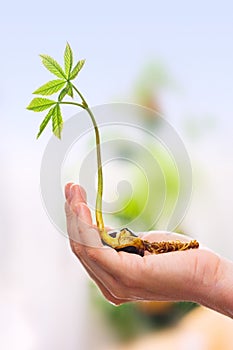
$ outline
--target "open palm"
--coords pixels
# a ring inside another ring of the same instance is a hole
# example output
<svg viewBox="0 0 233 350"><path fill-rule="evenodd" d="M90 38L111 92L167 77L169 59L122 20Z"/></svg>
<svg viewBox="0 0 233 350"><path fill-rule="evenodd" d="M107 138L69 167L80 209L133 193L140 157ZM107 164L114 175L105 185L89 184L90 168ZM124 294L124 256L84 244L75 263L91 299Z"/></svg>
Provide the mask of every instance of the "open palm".
<svg viewBox="0 0 233 350"><path fill-rule="evenodd" d="M113 249L108 247L104 247L99 236L98 229L93 225L90 211L87 205L86 196L84 189L77 185L70 183L65 187L66 200L65 207L67 219L67 228L72 249L91 277L99 287L105 297L111 302L117 305L130 301L145 300L168 300L172 301L185 300L200 302L199 299L203 292L203 288L209 293L214 289L216 284L219 279L221 260L216 254L206 249L202 249L179 252L172 252L160 255L155 255L147 254L143 257L134 254L130 254L123 252L117 252ZM143 237L150 241L169 240L174 240L181 236L174 233L162 232L157 232L141 233Z"/></svg>

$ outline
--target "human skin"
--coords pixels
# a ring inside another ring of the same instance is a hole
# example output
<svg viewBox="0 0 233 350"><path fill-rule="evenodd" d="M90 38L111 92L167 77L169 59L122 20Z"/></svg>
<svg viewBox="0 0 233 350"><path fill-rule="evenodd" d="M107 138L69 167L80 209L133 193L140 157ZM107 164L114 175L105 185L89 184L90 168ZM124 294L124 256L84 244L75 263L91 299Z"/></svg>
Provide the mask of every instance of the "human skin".
<svg viewBox="0 0 233 350"><path fill-rule="evenodd" d="M65 188L65 194L66 198L65 207L67 222L67 229L72 250L108 301L116 305L132 301L190 301L198 303L233 318L233 263L206 248L202 248L185 251L179 251L156 255L147 254L143 257L125 252L118 252L111 248L103 246L96 226L92 224L91 212L87 205L86 194L83 188L76 184L68 183ZM138 234L149 241L174 240L178 239L186 241L188 237L169 232L160 232L159 231Z"/></svg>

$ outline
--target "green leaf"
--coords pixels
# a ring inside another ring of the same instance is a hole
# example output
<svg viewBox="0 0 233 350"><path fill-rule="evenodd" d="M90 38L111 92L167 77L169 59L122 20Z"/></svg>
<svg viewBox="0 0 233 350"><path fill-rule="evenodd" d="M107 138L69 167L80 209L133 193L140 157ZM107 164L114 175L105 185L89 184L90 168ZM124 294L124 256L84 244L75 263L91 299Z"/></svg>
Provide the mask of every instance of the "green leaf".
<svg viewBox="0 0 233 350"><path fill-rule="evenodd" d="M70 73L72 68L73 60L73 55L70 45L67 43L64 54L64 64L65 68L66 78L69 79Z"/></svg>
<svg viewBox="0 0 233 350"><path fill-rule="evenodd" d="M57 61L56 61L51 57L47 55L40 55L41 59L42 57L42 62L45 67L52 73L57 76L57 77L66 79L66 75L61 67L58 63Z"/></svg>
<svg viewBox="0 0 233 350"><path fill-rule="evenodd" d="M27 107L28 110L31 110L37 112L43 111L49 108L57 102L46 98L34 98Z"/></svg>
<svg viewBox="0 0 233 350"><path fill-rule="evenodd" d="M63 99L67 94L67 86L63 89L62 89L58 97L58 101L62 101Z"/></svg>
<svg viewBox="0 0 233 350"><path fill-rule="evenodd" d="M50 81L43 85L32 93L34 94L38 94L42 95L47 96L51 95L57 92L62 89L66 82L65 80L57 79L59 80L54 80Z"/></svg>
<svg viewBox="0 0 233 350"><path fill-rule="evenodd" d="M69 82L68 82L64 89L61 91L58 97L58 101L62 101L65 96L67 95L73 98L73 88L71 83Z"/></svg>
<svg viewBox="0 0 233 350"><path fill-rule="evenodd" d="M73 90L72 85L73 84L69 83L67 85L67 95L73 98L74 94L73 96Z"/></svg>
<svg viewBox="0 0 233 350"><path fill-rule="evenodd" d="M70 72L70 76L69 79L71 80L75 79L79 72L82 68L85 62L85 60L80 60L73 69L71 73Z"/></svg>
<svg viewBox="0 0 233 350"><path fill-rule="evenodd" d="M63 126L63 121L59 104L57 104L54 108L54 112L52 116L52 126L54 135L61 139L61 134Z"/></svg>
<svg viewBox="0 0 233 350"><path fill-rule="evenodd" d="M47 125L51 118L54 112L54 109L57 107L52 107L49 111L48 113L42 122L39 128L39 131L37 135L37 140Z"/></svg>

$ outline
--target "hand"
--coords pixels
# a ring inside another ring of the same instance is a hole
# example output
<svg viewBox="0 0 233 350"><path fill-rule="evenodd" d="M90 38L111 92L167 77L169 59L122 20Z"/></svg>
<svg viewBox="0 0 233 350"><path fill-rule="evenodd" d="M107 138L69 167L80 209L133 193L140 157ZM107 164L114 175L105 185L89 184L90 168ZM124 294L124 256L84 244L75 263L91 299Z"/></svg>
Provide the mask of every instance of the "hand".
<svg viewBox="0 0 233 350"><path fill-rule="evenodd" d="M65 207L67 222L67 226L71 247L73 251L85 268L90 276L96 283L107 300L116 305L131 301L137 301L141 300L148 301L153 300L162 301L193 301L209 307L227 315L233 317L233 264L209 250L203 248L179 252L173 252L157 255L148 254L143 257L125 252L117 252L112 248L104 247L99 236L98 229L93 225L90 211L86 203L86 194L83 188L70 182L65 189L66 200ZM156 231L143 234L143 238L149 241L174 240L178 239L186 241L187 237L176 234Z"/></svg>

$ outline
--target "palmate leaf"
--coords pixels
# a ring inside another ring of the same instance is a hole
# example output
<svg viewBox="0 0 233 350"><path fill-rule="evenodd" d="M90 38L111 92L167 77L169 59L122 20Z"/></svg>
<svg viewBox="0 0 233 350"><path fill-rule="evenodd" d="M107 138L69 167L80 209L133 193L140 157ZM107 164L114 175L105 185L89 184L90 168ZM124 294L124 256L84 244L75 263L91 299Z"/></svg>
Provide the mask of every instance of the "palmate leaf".
<svg viewBox="0 0 233 350"><path fill-rule="evenodd" d="M57 106L51 108L42 122L39 128L39 131L37 135L37 140L47 125L51 118L54 112L54 110L56 107Z"/></svg>
<svg viewBox="0 0 233 350"><path fill-rule="evenodd" d="M71 72L70 75L69 79L71 80L75 79L79 72L82 68L85 62L85 60L80 60L75 66Z"/></svg>
<svg viewBox="0 0 233 350"><path fill-rule="evenodd" d="M57 79L58 80L54 80L50 81L43 85L32 93L34 94L38 94L42 95L47 96L51 95L57 92L63 88L66 82L65 80Z"/></svg>
<svg viewBox="0 0 233 350"><path fill-rule="evenodd" d="M66 78L69 79L69 78L73 63L73 55L70 45L67 43L64 54L64 64L65 68Z"/></svg>
<svg viewBox="0 0 233 350"><path fill-rule="evenodd" d="M31 110L36 112L40 112L45 110L56 104L56 101L51 100L46 98L34 98L27 107L28 110Z"/></svg>
<svg viewBox="0 0 233 350"><path fill-rule="evenodd" d="M59 78L52 80L41 86L32 93L44 96L49 96L53 94L59 92L58 97L56 101L43 97L38 97L33 99L28 106L27 109L37 112L48 110L48 111L40 126L39 131L36 138L38 138L46 127L50 120L52 119L52 128L53 132L56 137L61 138L61 135L63 127L63 120L61 112L60 105L65 97L65 96L74 97L74 88L80 96L82 100L82 105L77 103L78 106L82 106L87 107L80 93L73 85L70 81L76 78L78 74L82 68L86 60L79 60L73 68L73 52L68 42L64 52L64 70L57 61L50 56L46 55L40 55L43 64L48 70ZM70 105L75 103L69 102L63 102Z"/></svg>
<svg viewBox="0 0 233 350"><path fill-rule="evenodd" d="M41 59L42 57L42 62L45 67L52 73L58 77L64 79L66 79L66 75L61 67L56 60L55 60L51 57L47 55L40 55Z"/></svg>
<svg viewBox="0 0 233 350"><path fill-rule="evenodd" d="M61 134L63 127L63 121L59 104L58 104L54 107L54 111L52 117L52 127L54 135L61 139Z"/></svg>

